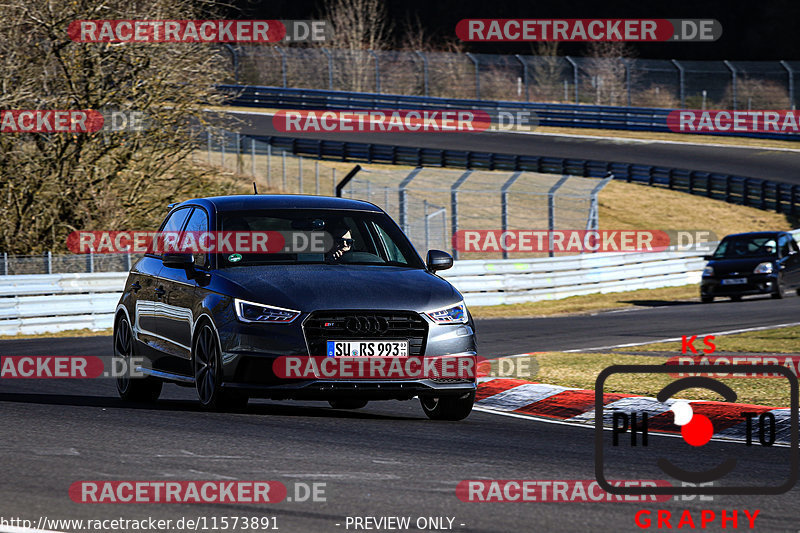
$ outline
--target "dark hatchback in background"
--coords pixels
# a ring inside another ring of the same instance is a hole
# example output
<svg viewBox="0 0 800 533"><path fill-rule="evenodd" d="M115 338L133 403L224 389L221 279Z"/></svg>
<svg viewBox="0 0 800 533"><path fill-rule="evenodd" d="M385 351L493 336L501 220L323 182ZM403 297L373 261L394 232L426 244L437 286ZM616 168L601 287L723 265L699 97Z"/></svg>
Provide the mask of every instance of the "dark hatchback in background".
<svg viewBox="0 0 800 533"><path fill-rule="evenodd" d="M703 272L701 283L701 301L705 303L712 302L715 297L729 297L735 301L746 295L769 294L774 298L782 298L786 290L796 289L800 295L800 257L797 244L792 235L786 232L754 232L729 235L722 240L713 254L704 258L708 261Z"/></svg>
<svg viewBox="0 0 800 533"><path fill-rule="evenodd" d="M476 388L475 377L461 379L289 380L276 376L271 365L277 356L326 356L331 341L364 340L390 342L410 356L476 355L474 324L459 292L434 272L452 266L452 258L445 252L430 250L425 263L395 222L379 208L367 202L327 197L279 195L253 195L196 199L172 207L159 231L282 231L301 227L333 228L347 250L334 256L316 253L224 254L146 254L131 270L115 315L114 336L115 354L119 357L143 357L142 378L124 376L117 381L119 393L126 400L156 400L164 382L194 387L202 404L211 408L243 406L251 398L326 400L336 408L358 408L373 400L419 398L425 413L432 419L460 420L471 412Z"/></svg>

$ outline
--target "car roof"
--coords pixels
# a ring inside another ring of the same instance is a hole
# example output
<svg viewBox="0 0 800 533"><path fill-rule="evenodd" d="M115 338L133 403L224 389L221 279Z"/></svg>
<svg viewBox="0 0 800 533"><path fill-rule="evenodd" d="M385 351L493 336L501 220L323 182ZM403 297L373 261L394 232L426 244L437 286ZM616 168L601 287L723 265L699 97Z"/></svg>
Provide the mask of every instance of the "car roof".
<svg viewBox="0 0 800 533"><path fill-rule="evenodd" d="M219 212L242 210L273 209L333 209L356 210L375 212L381 212L380 208L371 203L359 200L325 196L273 194L238 195L198 198L182 202L174 207L183 207L189 205L202 205L210 207Z"/></svg>
<svg viewBox="0 0 800 533"><path fill-rule="evenodd" d="M732 234L725 236L724 239L732 238L745 237L757 238L760 237L772 237L774 238L787 232L782 231L763 231L761 232L751 232Z"/></svg>

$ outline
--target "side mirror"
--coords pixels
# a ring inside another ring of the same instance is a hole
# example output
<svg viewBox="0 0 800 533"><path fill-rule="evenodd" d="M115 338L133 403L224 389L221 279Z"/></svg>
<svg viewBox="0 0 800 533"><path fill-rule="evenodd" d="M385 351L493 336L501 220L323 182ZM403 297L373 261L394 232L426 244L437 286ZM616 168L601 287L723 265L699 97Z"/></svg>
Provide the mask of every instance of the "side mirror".
<svg viewBox="0 0 800 533"><path fill-rule="evenodd" d="M703 258L704 260L709 261L713 259L713 256L711 255L704 255Z"/></svg>
<svg viewBox="0 0 800 533"><path fill-rule="evenodd" d="M174 268L191 268L194 264L194 258L192 254L186 253L164 253L162 257L162 263L165 267Z"/></svg>
<svg viewBox="0 0 800 533"><path fill-rule="evenodd" d="M428 250L426 262L428 270L433 271L445 270L451 268L453 265L453 259L451 255L446 252L439 250Z"/></svg>

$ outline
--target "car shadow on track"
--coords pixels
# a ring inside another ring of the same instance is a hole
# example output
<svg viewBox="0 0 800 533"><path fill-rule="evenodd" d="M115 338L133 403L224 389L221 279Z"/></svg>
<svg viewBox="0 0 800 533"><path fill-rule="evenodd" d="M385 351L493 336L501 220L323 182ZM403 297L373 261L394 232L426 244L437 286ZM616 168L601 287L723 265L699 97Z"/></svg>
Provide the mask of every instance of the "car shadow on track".
<svg viewBox="0 0 800 533"><path fill-rule="evenodd" d="M307 417L362 419L387 420L414 420L427 419L423 416L413 417L381 414L358 410L342 410L319 406L297 405L270 403L252 403L242 409L233 409L222 411L206 411L196 401L167 399L151 403L143 403L125 402L117 398L98 396L87 396L67 394L23 393L0 393L0 402L22 403L29 404L103 408L182 412L217 413L244 415Z"/></svg>

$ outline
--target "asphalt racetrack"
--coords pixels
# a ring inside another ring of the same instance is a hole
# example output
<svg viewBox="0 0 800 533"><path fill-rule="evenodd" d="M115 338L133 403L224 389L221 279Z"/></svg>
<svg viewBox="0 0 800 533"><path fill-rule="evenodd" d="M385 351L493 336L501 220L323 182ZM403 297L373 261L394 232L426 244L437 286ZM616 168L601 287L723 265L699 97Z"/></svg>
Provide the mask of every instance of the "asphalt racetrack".
<svg viewBox="0 0 800 533"><path fill-rule="evenodd" d="M800 514L796 506L799 489L777 496L715 496L713 501L565 503L479 503L459 501L454 490L460 481L474 479L594 479L593 433L591 429L476 411L463 422L435 422L427 420L417 402L376 402L359 411L333 410L323 403L252 401L244 413L209 413L200 411L192 390L169 385L155 406L122 404L111 380L1 380L0 385L0 425L2 429L0 473L0 515L36 520L41 516L64 519L161 518L240 516L275 517L280 531L356 531L346 517L411 517L412 526L419 517L445 517L446 530L469 532L548 531L642 531L634 522L634 514L642 509L671 511L674 529L683 510L690 510L698 521L702 510L739 510L739 529L748 529L742 510L761 510L755 524L758 531L796 531ZM480 321L477 325L481 354L487 357L530 351L579 349L794 322L800 308L800 298L789 297L783 300L751 299L736 303L653 305L632 310L568 317ZM302 484L324 483L325 501L288 501L267 505L229 504L82 504L71 502L67 489L78 480L191 480L275 480L287 486L290 499ZM110 337L0 340L0 355L109 355ZM787 466L770 460L756 447L712 441L705 448L706 453L747 457L748 472L741 481L785 479ZM640 479L648 458L621 448L615 472L621 478ZM684 468L704 469L681 439L651 436L663 452L684 455ZM719 530L719 518L705 530Z"/></svg>

